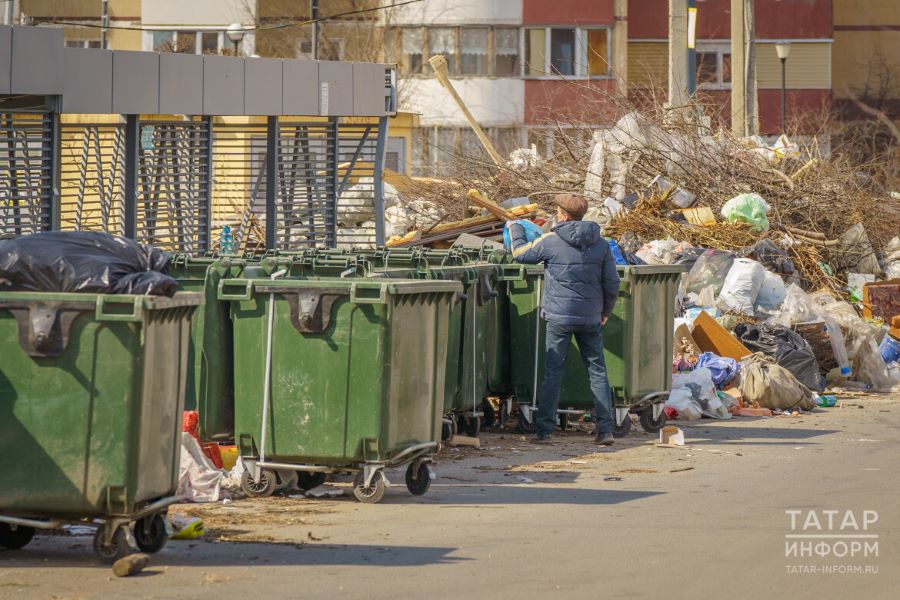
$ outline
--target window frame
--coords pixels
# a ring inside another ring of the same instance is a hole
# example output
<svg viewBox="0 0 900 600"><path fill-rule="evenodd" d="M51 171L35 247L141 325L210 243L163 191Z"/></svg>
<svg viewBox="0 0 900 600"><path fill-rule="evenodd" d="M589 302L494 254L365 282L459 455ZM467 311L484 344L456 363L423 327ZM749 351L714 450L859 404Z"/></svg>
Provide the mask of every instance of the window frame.
<svg viewBox="0 0 900 600"><path fill-rule="evenodd" d="M171 29L160 28L160 29L145 30L146 40L146 45L150 51L157 51L154 45L154 33L172 33L172 44L177 48L178 42L179 34L194 34L195 41L193 54L204 56L202 40L204 34L214 33L217 37L217 47L216 52L221 53L224 49L234 47L229 39L226 46L225 33L222 29L195 29L191 28Z"/></svg>
<svg viewBox="0 0 900 600"><path fill-rule="evenodd" d="M415 72L400 71L403 77L433 77L427 60L434 54L431 49L431 29L450 29L454 31L455 45L455 52L453 56L453 67L448 76L453 79L467 79L471 78L488 79L499 79L520 78L522 74L522 26L509 24L487 25L466 23L466 24L403 25L389 27L395 32L390 44L385 43L386 61L392 56L399 69L404 65L402 37L404 30L414 29L422 31L422 70ZM462 74L462 50L461 45L462 29L483 29L488 31L487 74ZM496 29L512 30L516 31L517 41L517 53L512 71L508 74L496 75L495 33Z"/></svg>
<svg viewBox="0 0 900 600"><path fill-rule="evenodd" d="M612 68L613 31L611 26L600 25L594 26L574 26L570 24L560 24L558 25L534 25L522 26L520 37L520 72L522 78L533 80L557 80L561 78L577 80L607 80L615 78ZM574 30L575 55L574 59L575 75L563 75L557 74L552 71L551 41L553 29ZM607 43L606 54L606 62L608 66L608 73L604 75L589 75L587 48L582 47L580 41L583 33L593 30L605 30ZM545 41L543 74L537 75L529 74L525 52L525 48L527 32L533 29L544 29L544 43Z"/></svg>
<svg viewBox="0 0 900 600"><path fill-rule="evenodd" d="M697 90L730 90L732 87L732 82L727 82L723 81L724 71L723 67L724 55L732 55L730 42L697 40L695 51L696 53L711 54L716 54L716 83L700 82L697 77ZM696 72L696 59L693 67Z"/></svg>

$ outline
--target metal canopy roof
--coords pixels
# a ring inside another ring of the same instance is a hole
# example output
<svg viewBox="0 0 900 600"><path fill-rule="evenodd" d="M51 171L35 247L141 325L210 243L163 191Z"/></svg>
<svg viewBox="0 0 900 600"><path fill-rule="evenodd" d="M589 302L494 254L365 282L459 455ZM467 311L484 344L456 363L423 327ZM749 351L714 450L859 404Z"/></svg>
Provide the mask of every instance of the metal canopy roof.
<svg viewBox="0 0 900 600"><path fill-rule="evenodd" d="M280 115L381 117L396 114L396 85L393 68L382 64L263 58L248 58L211 55L105 50L64 47L63 29L58 28L0 26L0 95L60 96L59 110L63 113L100 114L180 114L217 116L246 115L276 116Z"/></svg>

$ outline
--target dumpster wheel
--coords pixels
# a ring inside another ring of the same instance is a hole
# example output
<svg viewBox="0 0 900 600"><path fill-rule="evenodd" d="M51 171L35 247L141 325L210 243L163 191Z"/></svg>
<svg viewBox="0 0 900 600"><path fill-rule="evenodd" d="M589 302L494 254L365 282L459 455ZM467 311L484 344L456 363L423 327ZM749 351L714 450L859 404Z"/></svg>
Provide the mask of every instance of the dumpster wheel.
<svg viewBox="0 0 900 600"><path fill-rule="evenodd" d="M616 438L624 437L631 431L632 423L631 414L626 415L621 424L617 425L614 429L613 434Z"/></svg>
<svg viewBox="0 0 900 600"><path fill-rule="evenodd" d="M168 539L165 518L162 513L157 513L141 518L135 523L134 530L135 543L142 552L151 553L156 553L163 549Z"/></svg>
<svg viewBox="0 0 900 600"><path fill-rule="evenodd" d="M658 433L665 426L667 419L665 411L661 411L658 418L654 419L653 416L653 407L650 406L640 411L639 416L641 425L644 430L649 433Z"/></svg>
<svg viewBox="0 0 900 600"><path fill-rule="evenodd" d="M33 527L19 525L13 526L6 523L0 523L0 546L12 550L17 550L22 548L32 541L35 531Z"/></svg>
<svg viewBox="0 0 900 600"><path fill-rule="evenodd" d="M423 495L429 490L431 483L431 474L428 463L423 460L412 461L407 468L405 476L406 485L410 493L414 495Z"/></svg>
<svg viewBox="0 0 900 600"><path fill-rule="evenodd" d="M368 486L365 485L365 470L360 470L357 474L354 480L353 494L359 502L372 504L380 502L384 496L386 491L386 483L383 473L380 471L374 474Z"/></svg>
<svg viewBox="0 0 900 600"><path fill-rule="evenodd" d="M96 530L93 539L93 549L96 555L102 560L106 562L112 563L126 556L131 553L126 532L124 526L118 526L113 533L108 544L104 544L104 538L108 525L103 525Z"/></svg>
<svg viewBox="0 0 900 600"><path fill-rule="evenodd" d="M297 487L304 492L315 488L325 483L326 479L326 472L300 472L298 475Z"/></svg>
<svg viewBox="0 0 900 600"><path fill-rule="evenodd" d="M255 497L266 497L271 496L274 491L277 484L277 477L274 471L264 469L260 471L260 476L258 480L254 479L249 470L245 469L241 477L241 488L248 496Z"/></svg>

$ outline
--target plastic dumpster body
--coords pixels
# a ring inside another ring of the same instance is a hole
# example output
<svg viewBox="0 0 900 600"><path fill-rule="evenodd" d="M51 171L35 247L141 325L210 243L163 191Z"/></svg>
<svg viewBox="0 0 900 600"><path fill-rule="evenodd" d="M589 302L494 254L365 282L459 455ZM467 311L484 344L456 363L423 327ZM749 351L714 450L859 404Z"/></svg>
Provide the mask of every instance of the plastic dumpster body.
<svg viewBox="0 0 900 600"><path fill-rule="evenodd" d="M378 502L383 495L386 485L382 469L408 463L407 485L413 494L425 493L432 477L429 463L439 441L447 355L448 312L461 287L455 282L358 279L247 279L235 278L220 281L218 299L231 302L234 332L235 390L235 434L246 469L241 484L250 495L270 495L280 471L297 471L312 484L320 473L349 470L359 471L353 492L361 502Z"/></svg>
<svg viewBox="0 0 900 600"><path fill-rule="evenodd" d="M179 293L172 297L67 293L0 292L0 453L10 459L0 473L0 545L19 547L33 528L52 529L70 521L92 524L94 519L105 520L94 539L94 549L103 558L114 559L128 551L126 526L138 520L134 536L140 549L152 552L161 548L166 539L164 515L178 484L182 413L187 373L191 315L202 301L201 294Z"/></svg>
<svg viewBox="0 0 900 600"><path fill-rule="evenodd" d="M604 350L609 382L616 411L617 435L624 435L630 427L629 412L637 413L645 430L656 432L664 425L665 417L662 407L671 389L671 356L673 341L675 295L680 274L685 270L679 266L634 265L617 267L622 284L615 308L603 330ZM540 319L539 338L535 334L543 274L543 267L526 265L504 265L504 276L509 290L510 308L512 376L517 399L525 405L526 420L530 417L530 409L536 389L538 397L543 370L545 323ZM561 390L559 407L563 416L569 411L582 412L593 408L587 372L579 354L577 344L573 339Z"/></svg>

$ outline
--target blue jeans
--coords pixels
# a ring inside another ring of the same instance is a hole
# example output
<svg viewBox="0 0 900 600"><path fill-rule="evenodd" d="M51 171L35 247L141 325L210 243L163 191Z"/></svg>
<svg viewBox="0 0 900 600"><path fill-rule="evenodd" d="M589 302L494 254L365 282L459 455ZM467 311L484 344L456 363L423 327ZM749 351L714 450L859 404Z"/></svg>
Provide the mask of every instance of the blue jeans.
<svg viewBox="0 0 900 600"><path fill-rule="evenodd" d="M588 372L593 400L597 433L612 433L614 429L613 407L611 393L608 383L603 347L601 325L564 325L547 321L546 332L546 348L543 378L536 422L538 435L548 435L555 429L561 384L566 362L571 345L571 339L574 334L582 359Z"/></svg>

